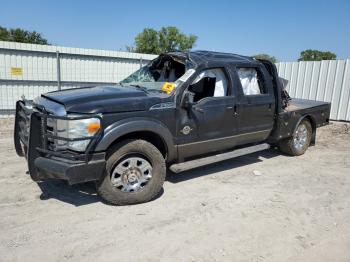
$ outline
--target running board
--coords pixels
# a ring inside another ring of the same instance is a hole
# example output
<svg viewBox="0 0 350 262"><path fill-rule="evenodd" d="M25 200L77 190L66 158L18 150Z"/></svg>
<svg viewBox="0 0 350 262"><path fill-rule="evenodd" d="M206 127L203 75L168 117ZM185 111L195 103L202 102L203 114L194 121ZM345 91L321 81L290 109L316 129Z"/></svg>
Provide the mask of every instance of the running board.
<svg viewBox="0 0 350 262"><path fill-rule="evenodd" d="M234 150L234 151L224 153L215 155L214 156L206 157L200 159L192 160L170 166L170 170L175 173L179 173L188 170L202 166L222 161L241 156L249 154L268 149L270 148L270 145L266 143L262 144L261 144Z"/></svg>

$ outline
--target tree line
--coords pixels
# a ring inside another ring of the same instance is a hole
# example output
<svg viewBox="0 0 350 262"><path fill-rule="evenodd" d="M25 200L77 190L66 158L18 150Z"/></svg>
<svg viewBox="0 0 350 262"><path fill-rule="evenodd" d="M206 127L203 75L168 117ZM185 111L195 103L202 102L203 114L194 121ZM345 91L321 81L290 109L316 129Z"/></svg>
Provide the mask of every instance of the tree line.
<svg viewBox="0 0 350 262"><path fill-rule="evenodd" d="M145 28L143 31L136 35L133 45L126 46L126 51L132 52L152 54L158 54L175 51L181 51L185 52L191 50L195 45L198 39L197 35L190 34L188 35L182 32L176 27L172 26L162 27L159 31L152 28ZM35 31L30 31L19 28L9 29L0 26L0 40L5 41L16 42L47 45L50 44L47 39L42 36L42 34ZM328 51L312 50L314 49L308 49L301 52L298 61L312 61L331 60L335 60L337 57L335 53ZM257 54L251 56L257 59L267 59L274 63L278 62L277 57L267 54Z"/></svg>
<svg viewBox="0 0 350 262"><path fill-rule="evenodd" d="M0 40L3 41L26 43L35 44L48 45L49 43L41 34L35 31L30 31L19 28L9 29L0 26Z"/></svg>

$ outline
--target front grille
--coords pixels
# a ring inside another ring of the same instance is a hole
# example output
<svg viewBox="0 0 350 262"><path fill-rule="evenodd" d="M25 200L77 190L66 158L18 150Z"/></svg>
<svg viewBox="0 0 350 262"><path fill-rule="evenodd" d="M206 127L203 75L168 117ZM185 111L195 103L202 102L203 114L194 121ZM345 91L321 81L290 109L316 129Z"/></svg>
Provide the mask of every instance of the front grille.
<svg viewBox="0 0 350 262"><path fill-rule="evenodd" d="M79 160L88 161L90 153L102 134L102 128L93 136L89 137L73 138L68 138L64 135L66 127L63 123L72 120L81 120L93 117L94 118L99 118L102 123L101 115L95 115L95 114L79 116L61 116L52 114L46 111L44 107L35 103L27 104L27 101L18 101L16 105L15 136L15 146L17 154L21 156L26 156L28 151L29 158L35 159L39 155L51 157L60 157L73 160ZM83 140L89 140L89 144L84 152L81 153L72 151L67 148L69 143L75 141L81 141ZM21 148L23 143L24 150Z"/></svg>
<svg viewBox="0 0 350 262"><path fill-rule="evenodd" d="M54 139L50 138L48 138L47 142L47 146L49 150L53 150L55 151L58 149L55 147L55 143ZM48 121L47 125L46 130L47 133L53 135L55 134L55 129L53 125L53 122L52 124Z"/></svg>
<svg viewBox="0 0 350 262"><path fill-rule="evenodd" d="M47 121L46 126L46 133L52 136L56 136L57 134L57 130L55 120L49 118ZM58 149L56 145L57 144L56 140L51 137L48 137L47 140L47 148L50 150L57 151Z"/></svg>

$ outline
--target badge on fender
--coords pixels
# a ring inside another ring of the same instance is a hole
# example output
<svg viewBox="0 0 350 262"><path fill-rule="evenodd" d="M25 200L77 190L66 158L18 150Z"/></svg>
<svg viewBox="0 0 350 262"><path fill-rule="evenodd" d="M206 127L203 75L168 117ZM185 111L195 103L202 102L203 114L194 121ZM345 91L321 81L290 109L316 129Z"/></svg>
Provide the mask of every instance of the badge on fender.
<svg viewBox="0 0 350 262"><path fill-rule="evenodd" d="M183 126L183 130L182 128L181 133L185 134L183 135L188 135L192 130L193 129L189 126L185 126L184 128Z"/></svg>

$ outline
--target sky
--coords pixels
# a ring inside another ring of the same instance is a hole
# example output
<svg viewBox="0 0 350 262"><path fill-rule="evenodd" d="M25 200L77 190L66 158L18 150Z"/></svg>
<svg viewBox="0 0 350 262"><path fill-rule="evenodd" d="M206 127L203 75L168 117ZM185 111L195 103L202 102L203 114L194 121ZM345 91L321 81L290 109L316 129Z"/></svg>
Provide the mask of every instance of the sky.
<svg viewBox="0 0 350 262"><path fill-rule="evenodd" d="M177 26L183 33L198 35L198 40L193 50L210 50L235 53L245 55L264 53L275 56L279 61L293 61L298 59L301 51L307 49L315 49L335 52L340 59L350 58L350 0L315 1L309 0L267 0L263 1L253 0L246 1L222 0L209 1L205 0L146 1L136 0L131 1L83 0L61 0L57 1L18 0L14 1L3 1L0 6L0 26L10 28L18 27L39 32L53 44L62 46L114 50L125 50L125 46L133 44L135 36L146 27L158 29L164 26Z"/></svg>

